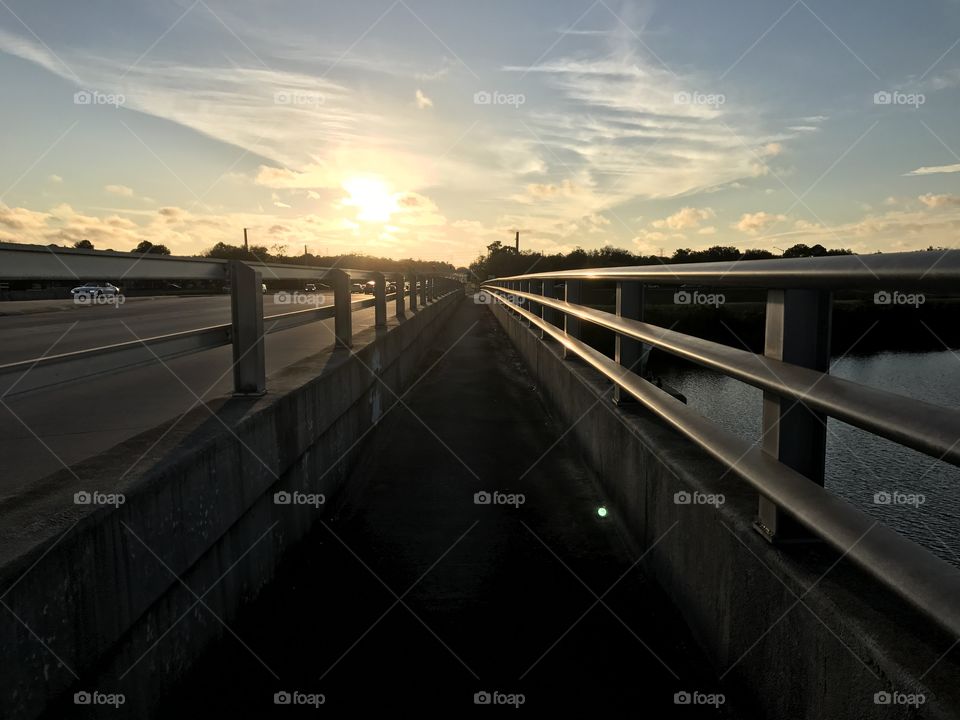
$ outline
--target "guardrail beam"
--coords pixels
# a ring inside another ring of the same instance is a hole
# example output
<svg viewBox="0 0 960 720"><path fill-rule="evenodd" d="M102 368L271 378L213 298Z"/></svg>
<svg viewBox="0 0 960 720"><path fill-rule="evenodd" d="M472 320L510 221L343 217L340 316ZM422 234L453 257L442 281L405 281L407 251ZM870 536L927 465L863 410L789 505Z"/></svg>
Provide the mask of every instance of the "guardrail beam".
<svg viewBox="0 0 960 720"><path fill-rule="evenodd" d="M231 278L231 332L233 355L234 394L243 396L250 395L261 395L266 392L265 371L265 350L263 324L262 276L260 272L253 269L241 261L231 261L229 266Z"/></svg>

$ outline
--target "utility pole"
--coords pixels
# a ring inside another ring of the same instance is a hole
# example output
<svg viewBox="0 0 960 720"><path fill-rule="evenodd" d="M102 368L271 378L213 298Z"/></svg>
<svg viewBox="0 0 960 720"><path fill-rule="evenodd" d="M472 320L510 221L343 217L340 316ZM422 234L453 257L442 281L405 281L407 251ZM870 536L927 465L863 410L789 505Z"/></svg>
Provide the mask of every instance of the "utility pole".
<svg viewBox="0 0 960 720"><path fill-rule="evenodd" d="M248 229L244 227L244 248L245 252L249 252L248 244L248 240L247 233Z"/></svg>
<svg viewBox="0 0 960 720"><path fill-rule="evenodd" d="M520 234L519 229L517 232L516 230L515 241L515 250L517 254L519 254Z"/></svg>
<svg viewBox="0 0 960 720"><path fill-rule="evenodd" d="M308 253L307 250L307 246L308 245L304 244L304 257L306 257Z"/></svg>

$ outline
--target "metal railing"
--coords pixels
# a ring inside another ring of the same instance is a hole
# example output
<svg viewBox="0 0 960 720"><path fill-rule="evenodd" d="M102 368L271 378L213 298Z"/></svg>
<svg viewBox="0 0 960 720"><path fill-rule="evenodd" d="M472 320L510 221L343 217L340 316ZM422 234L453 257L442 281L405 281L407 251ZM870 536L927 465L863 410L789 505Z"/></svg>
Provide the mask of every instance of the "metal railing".
<svg viewBox="0 0 960 720"><path fill-rule="evenodd" d="M374 306L375 326L384 327L388 324L387 300L394 299L396 317L405 318L406 283L409 283L409 308L412 312L463 286L456 280L437 274L390 272L204 258L192 258L69 249L46 246L0 243L0 276L5 279L82 280L213 280L230 284L232 322L153 337L0 365L0 378L15 379L18 393L62 382L232 344L234 394L261 394L266 391L264 336L310 322L334 318L334 345L345 348L353 347L352 311ZM262 291L264 280L316 280L332 287L334 303L321 307L296 310L264 317ZM351 294L353 281L374 281L373 297L354 301ZM387 294L387 280L396 283L396 292ZM265 332L264 322L271 322Z"/></svg>
<svg viewBox="0 0 960 720"><path fill-rule="evenodd" d="M827 542L953 634L960 637L960 571L825 489L826 417L832 417L954 465L960 465L960 410L943 407L829 375L832 291L845 289L899 291L943 290L960 292L960 251L949 251L593 269L521 275L491 280L481 286L521 321L562 345L565 357L578 357L614 383L618 402L638 401L755 488L759 494L759 508L754 527L773 543L817 538ZM643 322L645 285L760 288L767 291L764 353L760 355ZM759 445L720 427L636 373L652 347L763 389L762 436ZM616 281L616 313L609 313L580 304L583 282ZM583 322L614 331L616 345L613 359L582 341Z"/></svg>

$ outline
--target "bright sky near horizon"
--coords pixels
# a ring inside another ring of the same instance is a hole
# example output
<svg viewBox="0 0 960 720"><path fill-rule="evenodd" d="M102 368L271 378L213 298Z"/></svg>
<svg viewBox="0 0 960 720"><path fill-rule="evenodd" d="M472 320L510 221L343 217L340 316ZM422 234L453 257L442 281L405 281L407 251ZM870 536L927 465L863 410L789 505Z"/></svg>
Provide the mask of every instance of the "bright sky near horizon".
<svg viewBox="0 0 960 720"><path fill-rule="evenodd" d="M508 243L519 228L523 247L550 252L614 245L649 254L721 244L773 250L802 242L869 252L956 245L960 208L960 0L898 1L755 0L466 2L446 0L360 0L340 3L292 0L177 0L69 3L46 0L0 0L0 80L4 89L0 122L0 241L69 244L86 237L99 249L129 250L143 239L165 244L176 254L195 254L219 241L240 244L245 226L256 244L286 247L286 254L348 252L468 263L495 239Z"/></svg>

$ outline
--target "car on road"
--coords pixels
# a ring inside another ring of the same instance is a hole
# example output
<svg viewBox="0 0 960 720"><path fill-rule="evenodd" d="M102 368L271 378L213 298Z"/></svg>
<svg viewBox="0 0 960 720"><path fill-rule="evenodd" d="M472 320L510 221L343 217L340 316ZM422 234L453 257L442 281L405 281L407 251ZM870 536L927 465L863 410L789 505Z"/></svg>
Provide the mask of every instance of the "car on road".
<svg viewBox="0 0 960 720"><path fill-rule="evenodd" d="M397 291L397 283L391 282L386 285L386 294L395 294Z"/></svg>
<svg viewBox="0 0 960 720"><path fill-rule="evenodd" d="M304 292L311 293L317 293L317 288L316 284L312 283L307 283L304 287Z"/></svg>
<svg viewBox="0 0 960 720"><path fill-rule="evenodd" d="M70 292L74 298L95 298L103 296L109 296L114 297L120 294L120 289L116 286L107 282L96 283L88 282L83 285L72 288Z"/></svg>
<svg viewBox="0 0 960 720"><path fill-rule="evenodd" d="M351 293L364 293L365 289L363 283L356 282L351 284Z"/></svg>
<svg viewBox="0 0 960 720"><path fill-rule="evenodd" d="M376 282L372 280L365 283L363 292L367 294L375 294Z"/></svg>

